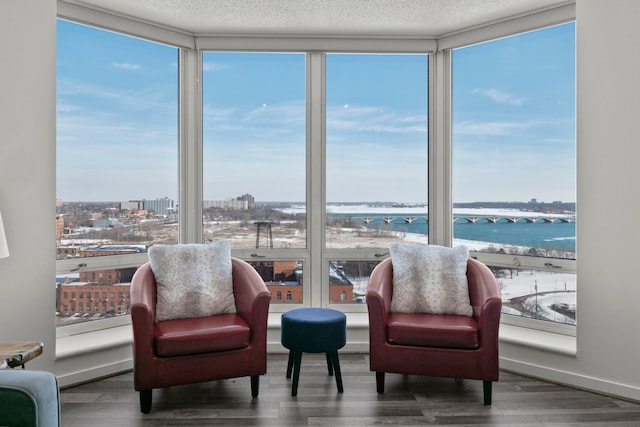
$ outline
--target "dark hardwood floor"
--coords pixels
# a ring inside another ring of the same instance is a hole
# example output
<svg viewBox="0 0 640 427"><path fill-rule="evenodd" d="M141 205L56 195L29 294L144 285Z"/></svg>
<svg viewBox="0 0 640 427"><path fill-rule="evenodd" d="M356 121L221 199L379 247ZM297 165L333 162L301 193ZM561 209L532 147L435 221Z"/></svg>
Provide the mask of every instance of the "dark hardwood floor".
<svg viewBox="0 0 640 427"><path fill-rule="evenodd" d="M138 395L133 388L132 372L61 390L63 427L198 426L401 426L445 425L454 426L640 426L640 404L588 392L504 372L493 388L493 406L483 406L482 381L466 380L457 383L454 379L387 374L385 395L376 394L375 374L369 371L367 354L340 354L344 394L338 394L334 377L327 376L326 361L323 354L304 354L297 397L291 397L291 380L285 378L287 359L286 354L268 355L268 374L261 377L259 398L251 399L249 377L154 390L152 412L146 416L139 411Z"/></svg>

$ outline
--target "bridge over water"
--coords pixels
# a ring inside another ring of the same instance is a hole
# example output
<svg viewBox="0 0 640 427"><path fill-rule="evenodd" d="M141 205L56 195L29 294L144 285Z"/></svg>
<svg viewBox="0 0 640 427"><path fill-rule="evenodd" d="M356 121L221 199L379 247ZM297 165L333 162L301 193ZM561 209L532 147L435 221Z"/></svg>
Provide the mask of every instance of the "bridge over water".
<svg viewBox="0 0 640 427"><path fill-rule="evenodd" d="M575 222L575 216L507 216L485 215L454 215L453 223L460 222L476 224L479 223L555 223L570 223ZM417 221L421 221L428 224L429 220L429 215L404 215L400 214L392 215L384 215L373 216L355 215L351 217L353 220L361 222L365 224L372 224L378 222L383 222L388 224L395 223L404 223L411 224Z"/></svg>

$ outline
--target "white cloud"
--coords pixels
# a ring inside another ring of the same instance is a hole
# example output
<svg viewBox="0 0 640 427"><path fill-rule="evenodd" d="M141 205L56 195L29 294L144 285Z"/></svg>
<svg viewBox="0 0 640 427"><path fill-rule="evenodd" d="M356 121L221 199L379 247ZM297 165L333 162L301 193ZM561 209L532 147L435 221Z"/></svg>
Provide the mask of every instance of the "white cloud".
<svg viewBox="0 0 640 427"><path fill-rule="evenodd" d="M116 62L112 62L111 64L112 66L120 69L129 70L135 71L142 70L142 66L138 64L122 63Z"/></svg>
<svg viewBox="0 0 640 427"><path fill-rule="evenodd" d="M56 111L59 112L64 113L68 113L82 110L84 108L79 105L77 105L71 104L64 100L58 100L56 104Z"/></svg>
<svg viewBox="0 0 640 427"><path fill-rule="evenodd" d="M517 106L523 105L527 98L517 96L511 93L506 92L496 89L488 89L478 88L473 91L474 94L479 94L490 99L491 100L496 103Z"/></svg>
<svg viewBox="0 0 640 427"><path fill-rule="evenodd" d="M359 132L410 133L427 133L427 120L426 115L408 115L404 116L394 113L386 111L380 107L354 106L349 104L348 108L341 106L327 107L327 128L333 131Z"/></svg>
<svg viewBox="0 0 640 427"><path fill-rule="evenodd" d="M222 64L213 62L203 62L203 66L202 67L204 72L213 72L222 70L230 68L230 66L226 64Z"/></svg>
<svg viewBox="0 0 640 427"><path fill-rule="evenodd" d="M453 130L455 134L465 135L488 136L510 135L515 133L517 131L520 135L523 130L527 130L538 124L532 121L520 122L489 122L477 122L467 121L465 122L456 123Z"/></svg>
<svg viewBox="0 0 640 427"><path fill-rule="evenodd" d="M118 90L104 86L91 85L71 80L59 80L57 87L58 94L65 97L65 101L68 99L76 102L76 104L87 104L89 109L93 108L91 103L94 98L103 100L104 102L115 103L108 106L116 111L120 111L126 107L139 109L148 108L162 108L168 110L176 110L176 104L172 100L171 88L153 87L139 89L131 91Z"/></svg>

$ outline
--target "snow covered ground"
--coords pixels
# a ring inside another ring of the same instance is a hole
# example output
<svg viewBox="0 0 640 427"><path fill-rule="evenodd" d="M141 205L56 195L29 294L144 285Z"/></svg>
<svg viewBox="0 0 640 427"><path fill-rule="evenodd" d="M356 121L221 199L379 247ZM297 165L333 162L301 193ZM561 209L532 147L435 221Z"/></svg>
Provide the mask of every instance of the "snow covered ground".
<svg viewBox="0 0 640 427"><path fill-rule="evenodd" d="M575 324L575 315L577 283L575 274L550 271L504 269L496 272L496 277L503 301L503 313L512 315L530 317L568 324ZM356 297L365 295L368 284L368 277L348 277L354 285L354 293ZM465 245L471 250L480 250L486 248L488 244L484 242L454 239L454 245ZM403 241L423 244L427 243L424 235L403 234Z"/></svg>
<svg viewBox="0 0 640 427"><path fill-rule="evenodd" d="M575 324L575 316L577 281L575 273L565 273L553 271L515 270L504 269L496 274L503 301L503 313L529 317L534 317L561 323ZM454 239L454 245L465 245L471 250L480 250L487 247L488 243L458 239ZM566 312L573 310L574 316L567 316Z"/></svg>

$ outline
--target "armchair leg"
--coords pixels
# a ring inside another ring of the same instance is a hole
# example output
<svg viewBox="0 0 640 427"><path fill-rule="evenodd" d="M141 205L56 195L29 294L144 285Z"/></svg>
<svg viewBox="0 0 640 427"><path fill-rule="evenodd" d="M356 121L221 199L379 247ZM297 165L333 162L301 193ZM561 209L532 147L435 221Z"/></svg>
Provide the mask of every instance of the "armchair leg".
<svg viewBox="0 0 640 427"><path fill-rule="evenodd" d="M259 388L260 376L256 375L257 376L251 376L251 390L252 398L257 398L259 393Z"/></svg>
<svg viewBox="0 0 640 427"><path fill-rule="evenodd" d="M492 381L483 380L484 403L484 405L491 405L492 403Z"/></svg>
<svg viewBox="0 0 640 427"><path fill-rule="evenodd" d="M379 394L383 394L384 392L385 376L385 372L376 372L376 381L377 393Z"/></svg>
<svg viewBox="0 0 640 427"><path fill-rule="evenodd" d="M149 389L145 390L140 390L139 394L140 408L141 412L145 414L149 414L151 409L152 401L152 389Z"/></svg>

